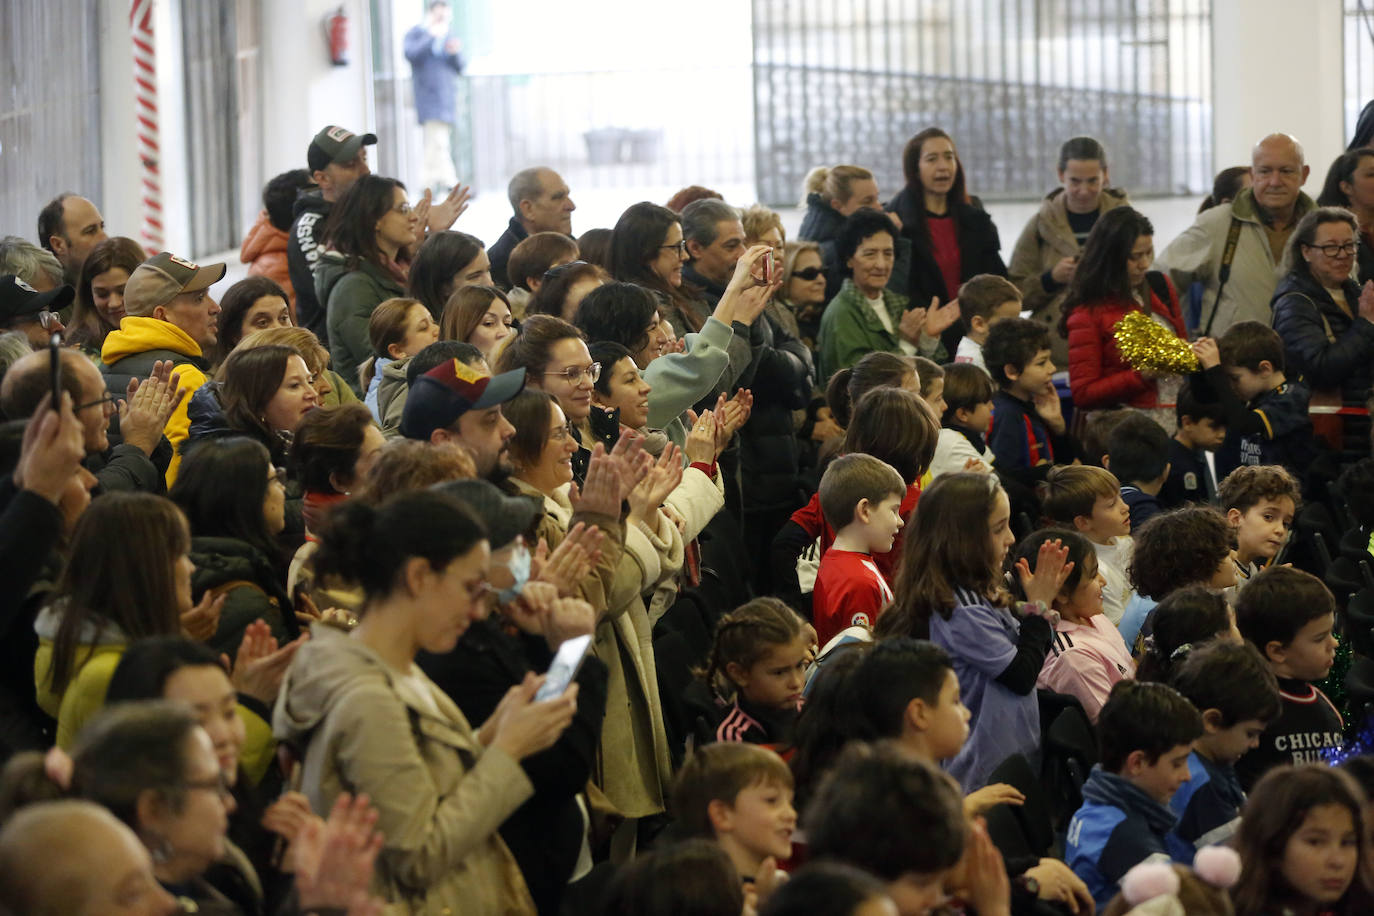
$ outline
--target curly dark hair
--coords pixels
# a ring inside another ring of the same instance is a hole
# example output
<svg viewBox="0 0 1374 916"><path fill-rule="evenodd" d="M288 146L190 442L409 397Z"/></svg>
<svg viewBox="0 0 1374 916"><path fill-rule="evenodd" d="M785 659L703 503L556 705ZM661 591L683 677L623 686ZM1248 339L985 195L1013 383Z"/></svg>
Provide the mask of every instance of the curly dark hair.
<svg viewBox="0 0 1374 916"><path fill-rule="evenodd" d="M1208 583L1223 560L1229 558L1233 536L1225 516L1212 507L1191 506L1160 514L1147 522L1134 534L1134 553L1129 570L1130 579L1138 594L1160 601L1183 586Z"/></svg>

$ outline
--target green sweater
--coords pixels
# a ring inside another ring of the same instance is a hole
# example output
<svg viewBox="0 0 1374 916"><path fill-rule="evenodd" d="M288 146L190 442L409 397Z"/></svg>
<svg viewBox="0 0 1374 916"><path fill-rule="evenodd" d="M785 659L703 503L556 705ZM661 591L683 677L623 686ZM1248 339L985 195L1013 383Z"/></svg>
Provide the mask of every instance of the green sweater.
<svg viewBox="0 0 1374 916"><path fill-rule="evenodd" d="M823 382L840 370L851 366L867 353L878 351L902 353L901 340L897 332L903 313L909 308L909 298L885 289L882 294L884 306L891 320L893 331L888 331L870 306L867 300L851 279L846 279L841 289L825 308L818 333L819 371ZM947 362L947 354L939 340L922 334L919 353L939 363Z"/></svg>

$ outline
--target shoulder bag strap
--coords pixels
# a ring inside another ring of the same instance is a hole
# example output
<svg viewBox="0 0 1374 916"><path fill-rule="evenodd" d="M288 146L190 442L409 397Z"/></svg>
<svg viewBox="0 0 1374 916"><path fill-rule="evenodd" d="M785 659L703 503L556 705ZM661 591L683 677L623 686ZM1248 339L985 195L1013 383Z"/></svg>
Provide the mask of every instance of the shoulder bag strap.
<svg viewBox="0 0 1374 916"><path fill-rule="evenodd" d="M1201 336L1210 337L1212 329L1225 287L1229 279L1232 263L1234 259L1243 222L1233 216L1230 223L1218 275L1219 283L1211 314Z"/></svg>

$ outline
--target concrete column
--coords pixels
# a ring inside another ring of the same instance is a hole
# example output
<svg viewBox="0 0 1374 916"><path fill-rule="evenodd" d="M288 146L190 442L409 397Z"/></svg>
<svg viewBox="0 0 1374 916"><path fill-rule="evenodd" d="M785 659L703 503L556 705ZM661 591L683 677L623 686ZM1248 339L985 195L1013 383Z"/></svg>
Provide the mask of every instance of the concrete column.
<svg viewBox="0 0 1374 916"><path fill-rule="evenodd" d="M1343 119L1344 71L1341 0L1306 0L1301 4L1285 0L1213 0L1212 50L1214 117L1213 171L1250 162L1250 149L1261 136L1278 131L1292 134L1303 144L1311 174L1304 190L1315 199L1330 163L1346 148Z"/></svg>

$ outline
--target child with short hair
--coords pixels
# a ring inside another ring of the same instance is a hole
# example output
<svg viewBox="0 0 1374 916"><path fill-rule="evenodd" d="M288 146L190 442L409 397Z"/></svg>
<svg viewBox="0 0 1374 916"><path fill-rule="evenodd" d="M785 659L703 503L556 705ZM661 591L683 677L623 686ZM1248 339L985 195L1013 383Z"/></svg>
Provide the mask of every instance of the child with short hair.
<svg viewBox="0 0 1374 916"><path fill-rule="evenodd" d="M984 346L984 355L990 375L998 386L988 440L1000 468L1027 483L1044 479L1049 467L1058 462L1069 464L1074 458L1075 447L1067 432L1059 398L1053 382L1055 367L1052 361L1049 334L1044 325L1029 319L1007 318L991 328Z"/></svg>
<svg viewBox="0 0 1374 916"><path fill-rule="evenodd" d="M945 384L945 369L930 359L919 355L911 358L914 363L919 384L919 395L931 409L935 417L939 418L945 413L946 405L943 395Z"/></svg>
<svg viewBox="0 0 1374 916"><path fill-rule="evenodd" d="M1131 523L1129 509L1123 499L1119 482L1110 471L1090 465L1073 465L1053 468L1048 475L1043 493L1044 516L1054 524L1075 530L1090 542L1097 557L1098 568L1106 583L1103 593L1104 614L1113 625L1118 625L1133 594L1126 572L1132 557Z"/></svg>
<svg viewBox="0 0 1374 916"><path fill-rule="evenodd" d="M1329 675L1338 641L1334 635L1335 603L1332 594L1321 580L1306 572L1288 567L1274 567L1257 574L1240 593L1236 605L1236 622L1243 637L1256 646L1277 678L1283 709L1262 734L1259 746L1242 757L1236 767L1242 785L1248 789L1266 772L1279 765L1326 761L1342 749L1344 723L1335 706L1315 684Z"/></svg>
<svg viewBox="0 0 1374 916"><path fill-rule="evenodd" d="M390 380L390 388L405 378L404 371L411 357L439 339L440 327L424 304L415 299L393 298L381 302L371 314L368 331L372 354L359 368L359 382L365 395L364 402L379 423L385 418L379 398L381 387ZM395 392L389 392L393 395L384 402L390 407Z"/></svg>
<svg viewBox="0 0 1374 916"><path fill-rule="evenodd" d="M685 762L674 783L671 808L678 828L687 836L714 840L729 856L741 881L752 881L761 870L771 869L791 856L791 837L798 821L793 805L793 779L788 766L774 751L749 743L724 742L699 747Z"/></svg>
<svg viewBox="0 0 1374 916"><path fill-rule="evenodd" d="M981 462L984 469L992 469L996 460L986 441L986 434L992 419L995 390L987 372L968 363L948 365L945 372L943 397L946 405L929 474L934 479L944 474L971 470L970 462Z"/></svg>
<svg viewBox="0 0 1374 916"><path fill-rule="evenodd" d="M1250 791L1235 842L1242 864L1239 882L1230 892L1237 916L1267 916L1271 914L1306 913L1345 916L1370 912L1358 902L1367 894L1357 877L1369 843L1362 810L1363 794L1350 775L1335 767L1307 763L1270 772Z"/></svg>
<svg viewBox="0 0 1374 916"><path fill-rule="evenodd" d="M1018 288L1004 277L992 274L978 274L960 286L957 295L961 318L965 333L958 345L954 359L954 364L973 364L987 373L983 352L983 348L991 328L1002 320L1019 317L1022 309L1022 297Z"/></svg>
<svg viewBox="0 0 1374 916"><path fill-rule="evenodd" d="M879 619L876 634L881 638L900 635L927 638L951 654L964 700L972 715L970 737L947 768L968 793L982 787L994 768L1013 752L1036 758L1040 740L1040 721L1035 686L1051 641L1051 603L1072 571L1066 547L1049 540L1038 551L1033 571L1025 559L1015 567L1028 602L1015 607L1003 583L1002 564L1015 539L1010 528L1010 505L1006 494L991 475L959 472L938 478L924 495L904 543L894 602Z"/></svg>
<svg viewBox="0 0 1374 916"><path fill-rule="evenodd" d="M1136 680L1171 683L1175 671L1191 652L1218 639L1238 644L1244 641L1235 625L1234 612L1221 591L1200 585L1195 585L1176 590L1158 604L1151 618L1152 633L1146 640L1137 665Z"/></svg>
<svg viewBox="0 0 1374 916"><path fill-rule="evenodd" d="M1191 861L1192 857L1170 833L1178 820L1167 804L1188 775L1188 761L1193 742L1204 732L1201 716L1189 701L1168 685L1125 680L1116 684L1097 721L1100 759L1082 788L1084 803L1069 822L1064 859L1088 886L1101 909L1118 893L1120 880L1134 866L1145 861Z"/></svg>
<svg viewBox="0 0 1374 916"><path fill-rule="evenodd" d="M1216 480L1207 455L1222 447L1226 432L1226 411L1220 400L1202 400L1190 379L1185 379L1179 391L1176 407L1177 429L1169 444L1170 474L1158 496L1161 507L1168 509L1191 503L1210 503L1216 496Z"/></svg>
<svg viewBox="0 0 1374 916"><path fill-rule="evenodd" d="M1121 495L1129 509L1131 528L1135 530L1162 511L1158 496L1170 472L1168 457L1168 433L1156 422L1145 414L1136 413L1126 417L1112 430L1107 442L1106 465L1121 483Z"/></svg>
<svg viewBox="0 0 1374 916"><path fill-rule="evenodd" d="M1227 441L1219 460L1218 473L1223 475L1238 465L1280 464L1299 476L1317 454L1309 411L1311 391L1303 381L1286 379L1285 356L1282 338L1271 327L1256 321L1243 321L1230 326L1218 341L1202 340L1194 344L1207 382L1227 410Z"/></svg>
<svg viewBox="0 0 1374 916"><path fill-rule="evenodd" d="M1137 530L1133 537L1133 554L1128 573L1136 594L1129 602L1118 628L1138 658L1144 647L1138 636L1149 636L1152 631L1151 617L1157 606L1172 593L1187 586L1198 585L1220 590L1236 584L1231 548L1232 534L1225 517L1213 507L1192 506L1164 513Z"/></svg>
<svg viewBox="0 0 1374 916"><path fill-rule="evenodd" d="M899 509L907 487L897 469L872 456L856 452L834 460L826 470L820 484L819 499L824 518L835 532L835 540L823 554L813 590L813 621L821 647L849 626L872 626L882 609L893 600L893 591L873 561L872 554L891 551L896 534L904 525Z"/></svg>
<svg viewBox="0 0 1374 916"><path fill-rule="evenodd" d="M720 618L716 626L714 642L705 669L699 674L711 691L721 714L713 729L715 740L785 746L790 740L791 728L799 708L805 683L805 669L811 653L811 639L804 622L789 606L774 597L759 597Z"/></svg>
<svg viewBox="0 0 1374 916"><path fill-rule="evenodd" d="M1086 538L1071 531L1044 529L1028 536L1017 548L1017 557L1028 562L1036 556L1044 543L1055 540L1068 549L1068 559L1073 568L1050 605L1059 615L1049 653L1037 680L1037 687L1074 696L1079 700L1089 718L1095 721L1113 686L1121 680L1135 676L1135 664L1118 630L1105 616L1103 606L1104 579L1098 571L1097 556Z"/></svg>
<svg viewBox="0 0 1374 916"><path fill-rule="evenodd" d="M1227 514L1227 518L1236 535L1235 559L1238 587L1242 588L1265 566L1272 562L1287 541L1301 497L1300 488L1295 478L1281 465L1243 466L1234 470L1222 481L1217 494L1219 508Z"/></svg>
<svg viewBox="0 0 1374 916"><path fill-rule="evenodd" d="M901 916L925 916L946 898L947 883L957 884L965 901L981 914L1010 913L1010 886L1001 857L981 823L969 824L956 783L933 764L915 757L889 742L850 744L822 783L806 812L804 827L812 861L831 860L854 865L886 882Z"/></svg>
<svg viewBox="0 0 1374 916"><path fill-rule="evenodd" d="M1281 712L1277 681L1253 645L1217 639L1188 653L1176 670L1171 683L1201 713L1203 733L1195 742L1188 760L1189 778L1175 793L1169 804L1179 819L1172 835L1194 849L1209 845L1228 844L1237 829L1245 795L1233 766L1244 753L1256 747L1265 728Z"/></svg>

